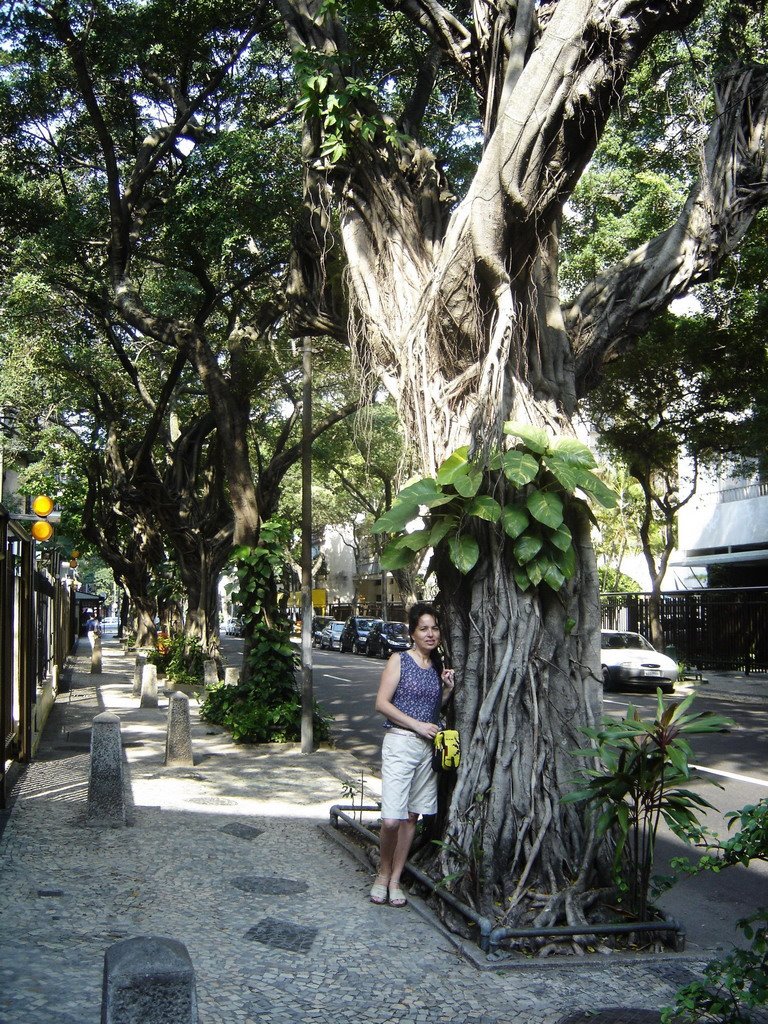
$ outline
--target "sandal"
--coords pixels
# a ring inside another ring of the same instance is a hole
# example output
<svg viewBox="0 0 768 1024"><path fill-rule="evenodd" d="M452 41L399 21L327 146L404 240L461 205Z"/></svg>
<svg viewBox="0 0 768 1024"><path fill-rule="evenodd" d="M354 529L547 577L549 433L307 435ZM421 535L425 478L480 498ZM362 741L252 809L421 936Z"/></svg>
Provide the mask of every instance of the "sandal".
<svg viewBox="0 0 768 1024"><path fill-rule="evenodd" d="M370 891L370 902L371 902L377 905L383 905L387 903L388 891L387 885L378 883L374 883Z"/></svg>
<svg viewBox="0 0 768 1024"><path fill-rule="evenodd" d="M407 899L403 891L398 887L391 887L389 891L389 898L388 902L391 907L399 908L407 906Z"/></svg>

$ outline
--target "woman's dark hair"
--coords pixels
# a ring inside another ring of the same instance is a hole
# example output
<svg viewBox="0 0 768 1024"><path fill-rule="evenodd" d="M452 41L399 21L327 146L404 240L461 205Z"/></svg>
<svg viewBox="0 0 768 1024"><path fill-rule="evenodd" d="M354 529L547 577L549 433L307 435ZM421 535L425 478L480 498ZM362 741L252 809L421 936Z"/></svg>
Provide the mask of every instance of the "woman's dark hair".
<svg viewBox="0 0 768 1024"><path fill-rule="evenodd" d="M435 606L426 602L416 602L410 608L408 614L408 632L412 638L420 619L423 615L431 615L439 627L439 619ZM433 666L440 677L444 668L442 657L437 648L431 652L431 659Z"/></svg>

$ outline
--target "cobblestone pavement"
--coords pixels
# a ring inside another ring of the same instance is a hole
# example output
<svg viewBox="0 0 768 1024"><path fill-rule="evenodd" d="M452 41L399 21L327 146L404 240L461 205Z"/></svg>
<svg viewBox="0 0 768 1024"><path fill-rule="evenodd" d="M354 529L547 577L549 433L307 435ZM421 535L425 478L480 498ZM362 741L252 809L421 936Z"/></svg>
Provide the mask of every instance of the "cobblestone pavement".
<svg viewBox="0 0 768 1024"><path fill-rule="evenodd" d="M164 935L184 942L195 967L201 1024L325 1024L409 1022L416 1024L487 1024L594 1020L646 1024L681 984L693 979L704 961L684 954L625 960L619 957L524 963L512 970L477 956L467 960L423 912L373 906L367 899L372 874L322 830L331 805L344 802L342 786L360 772L350 755L327 749L303 756L297 746L237 747L221 731L198 721L193 700L194 768L164 767L166 698L157 709L140 709L132 691L133 661L113 640L105 639L102 674L90 675L90 649L82 642L75 658L69 691L58 695L38 756L18 783L0 842L0 1022L32 1024L98 1024L104 952L113 942L137 935ZM105 708L121 716L130 822L125 828L96 828L85 825L91 719Z"/></svg>

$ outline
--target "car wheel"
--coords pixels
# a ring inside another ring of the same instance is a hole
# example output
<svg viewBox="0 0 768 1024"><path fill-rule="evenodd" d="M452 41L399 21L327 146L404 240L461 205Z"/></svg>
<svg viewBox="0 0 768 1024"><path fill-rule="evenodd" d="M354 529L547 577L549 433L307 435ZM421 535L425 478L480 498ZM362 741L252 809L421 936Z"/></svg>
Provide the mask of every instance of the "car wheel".
<svg viewBox="0 0 768 1024"><path fill-rule="evenodd" d="M359 644L355 641L354 640L351 646L351 650L353 654L358 654L360 653L360 649Z"/></svg>
<svg viewBox="0 0 768 1024"><path fill-rule="evenodd" d="M612 682L612 678L611 674L609 670L605 665L602 668L604 691L608 692L613 689Z"/></svg>
<svg viewBox="0 0 768 1024"><path fill-rule="evenodd" d="M660 686L663 693L670 695L674 693L674 682L667 682Z"/></svg>

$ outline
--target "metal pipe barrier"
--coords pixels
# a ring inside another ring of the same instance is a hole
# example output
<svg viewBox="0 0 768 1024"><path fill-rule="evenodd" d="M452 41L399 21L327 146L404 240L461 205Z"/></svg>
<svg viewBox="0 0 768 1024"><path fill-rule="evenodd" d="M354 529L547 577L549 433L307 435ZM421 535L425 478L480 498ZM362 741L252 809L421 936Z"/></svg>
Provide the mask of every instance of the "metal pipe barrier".
<svg viewBox="0 0 768 1024"><path fill-rule="evenodd" d="M685 948L685 929L673 920L658 922L641 922L633 924L596 924L581 926L565 926L542 928L493 928L492 922L442 888L427 875L408 861L404 868L441 899L479 927L478 944L483 952L492 953L497 951L501 942L507 938L531 938L564 937L582 935L601 935L630 934L634 932L675 932L675 950L679 952ZM379 805L333 805L329 810L331 822L336 829L340 818L371 842L380 846L379 836L343 812L350 810L354 812L367 811L380 812Z"/></svg>

